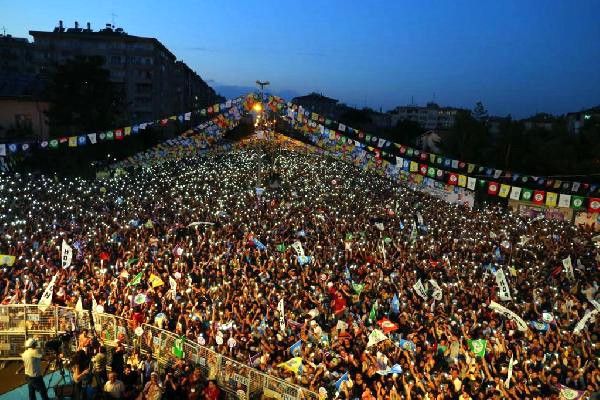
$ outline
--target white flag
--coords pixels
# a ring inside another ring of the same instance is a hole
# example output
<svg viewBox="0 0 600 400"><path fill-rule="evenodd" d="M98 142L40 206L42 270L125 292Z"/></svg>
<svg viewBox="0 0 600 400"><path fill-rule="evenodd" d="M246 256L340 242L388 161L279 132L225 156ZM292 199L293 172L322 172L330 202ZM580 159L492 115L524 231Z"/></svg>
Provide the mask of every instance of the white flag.
<svg viewBox="0 0 600 400"><path fill-rule="evenodd" d="M383 231L384 229L384 224L382 222L379 222L375 223L375 226L378 230Z"/></svg>
<svg viewBox="0 0 600 400"><path fill-rule="evenodd" d="M572 192L576 192L578 191L580 187L580 183L578 182L573 182L572 187Z"/></svg>
<svg viewBox="0 0 600 400"><path fill-rule="evenodd" d="M562 263L565 270L566 275L569 280L573 280L575 279L573 269L571 258L569 255L568 257L562 260Z"/></svg>
<svg viewBox="0 0 600 400"><path fill-rule="evenodd" d="M171 276L169 276L169 282L171 290L173 293L173 298L176 298L177 292L177 284L175 279Z"/></svg>
<svg viewBox="0 0 600 400"><path fill-rule="evenodd" d="M379 138L378 141L378 147L381 148L382 148L385 143L386 140L382 138Z"/></svg>
<svg viewBox="0 0 600 400"><path fill-rule="evenodd" d="M497 179L501 176L502 172L502 170L497 170L497 168L494 172L494 178Z"/></svg>
<svg viewBox="0 0 600 400"><path fill-rule="evenodd" d="M495 275L497 284L499 288L499 294L498 292L499 298L500 300L505 301L511 300L511 297L508 283L506 279L506 277L502 270L503 269L498 269Z"/></svg>
<svg viewBox="0 0 600 400"><path fill-rule="evenodd" d="M442 297L442 290L441 288L434 279L430 279L429 282L432 284L433 290L432 296L435 300L440 301L441 301Z"/></svg>
<svg viewBox="0 0 600 400"><path fill-rule="evenodd" d="M0 156L6 156L6 145L4 144L0 144Z"/></svg>
<svg viewBox="0 0 600 400"><path fill-rule="evenodd" d="M53 290L57 275L54 275L50 283L44 292L38 303L38 308L41 312L45 312L47 308L51 305L52 301L53 294Z"/></svg>
<svg viewBox="0 0 600 400"><path fill-rule="evenodd" d="M369 334L367 346L366 347L368 348L379 343L380 342L388 339L388 338L383 332L378 329L375 329Z"/></svg>
<svg viewBox="0 0 600 400"><path fill-rule="evenodd" d="M80 297L79 297L75 307L75 310L78 312L82 312L83 310L82 298Z"/></svg>
<svg viewBox="0 0 600 400"><path fill-rule="evenodd" d="M303 248L301 242L297 241L291 245L294 250L296 251L297 255L303 257L305 256Z"/></svg>
<svg viewBox="0 0 600 400"><path fill-rule="evenodd" d="M559 198L558 207L567 208L569 208L571 203L571 195L564 194L560 194Z"/></svg>
<svg viewBox="0 0 600 400"><path fill-rule="evenodd" d="M507 390L510 386L510 381L512 377L514 363L515 365L516 363L513 358L513 356L511 356L511 358L509 362L508 373L507 378L504 383L505 388L507 388Z"/></svg>
<svg viewBox="0 0 600 400"><path fill-rule="evenodd" d="M417 221L419 225L423 225L424 221L421 213L419 212L418 211L416 215L417 217Z"/></svg>
<svg viewBox="0 0 600 400"><path fill-rule="evenodd" d="M340 123L339 124L338 129L343 132L345 131L346 127L344 124Z"/></svg>
<svg viewBox="0 0 600 400"><path fill-rule="evenodd" d="M475 190L476 184L476 178L470 177L468 177L467 186L467 188L471 190Z"/></svg>
<svg viewBox="0 0 600 400"><path fill-rule="evenodd" d="M191 112L186 112L184 115L184 119L185 121L189 121L191 118Z"/></svg>
<svg viewBox="0 0 600 400"><path fill-rule="evenodd" d="M396 156L396 165L399 167L397 168L402 168L404 160L402 157Z"/></svg>
<svg viewBox="0 0 600 400"><path fill-rule="evenodd" d="M507 308L499 304L494 301L490 301L489 308L515 321L519 330L522 331L527 331L528 327L524 320L515 313Z"/></svg>
<svg viewBox="0 0 600 400"><path fill-rule="evenodd" d="M510 199L515 200L519 200L521 195L522 188L518 187L512 186L510 195Z"/></svg>
<svg viewBox="0 0 600 400"><path fill-rule="evenodd" d="M279 302L277 307L278 313L279 311L280 329L281 331L285 331L285 320L284 305L284 301L282 297Z"/></svg>
<svg viewBox="0 0 600 400"><path fill-rule="evenodd" d="M599 310L595 309L597 310L587 310L586 314L584 316L576 325L573 332L574 334L579 335L580 333L585 327L588 321L597 314L599 313Z"/></svg>
<svg viewBox="0 0 600 400"><path fill-rule="evenodd" d="M64 269L68 268L71 264L73 252L72 248L68 245L64 239L63 238L62 247L62 268Z"/></svg>
<svg viewBox="0 0 600 400"><path fill-rule="evenodd" d="M425 300L427 300L427 294L426 289L423 285L420 279L413 285L413 288L418 295Z"/></svg>

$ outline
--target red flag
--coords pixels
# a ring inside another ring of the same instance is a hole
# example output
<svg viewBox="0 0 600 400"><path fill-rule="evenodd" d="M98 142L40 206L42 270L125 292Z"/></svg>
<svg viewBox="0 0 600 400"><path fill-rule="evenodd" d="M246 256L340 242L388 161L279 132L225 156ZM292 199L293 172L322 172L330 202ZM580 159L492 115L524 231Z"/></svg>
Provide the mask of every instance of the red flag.
<svg viewBox="0 0 600 400"><path fill-rule="evenodd" d="M111 258L110 257L109 253L108 253L104 251L102 252L101 252L99 256L101 260L107 261Z"/></svg>
<svg viewBox="0 0 600 400"><path fill-rule="evenodd" d="M122 140L124 138L123 133L124 132L120 129L118 129L114 131L114 136L116 140Z"/></svg>
<svg viewBox="0 0 600 400"><path fill-rule="evenodd" d="M405 154L406 152L406 148L403 146L401 146L399 152L400 150L400 154Z"/></svg>
<svg viewBox="0 0 600 400"><path fill-rule="evenodd" d="M428 158L428 154L424 152L420 154L420 158L422 161L426 161Z"/></svg>
<svg viewBox="0 0 600 400"><path fill-rule="evenodd" d="M457 185L458 183L458 174L453 173L449 173L448 178L448 184L453 185Z"/></svg>
<svg viewBox="0 0 600 400"><path fill-rule="evenodd" d="M384 333L387 334L396 330L399 329L399 326L391 321L385 317L380 320L377 323L381 328Z"/></svg>
<svg viewBox="0 0 600 400"><path fill-rule="evenodd" d="M419 169L420 174L425 176L426 175L427 175L428 168L427 164L420 164Z"/></svg>
<svg viewBox="0 0 600 400"><path fill-rule="evenodd" d="M534 191L533 199L532 200L534 204L538 204L539 205L543 204L545 196L545 192L540 190L535 190L537 191Z"/></svg>
<svg viewBox="0 0 600 400"><path fill-rule="evenodd" d="M596 213L600 212L600 198L590 198L589 201L588 207L588 211L592 213Z"/></svg>
<svg viewBox="0 0 600 400"><path fill-rule="evenodd" d="M491 195L497 195L499 190L499 184L496 182L491 181L491 182L488 183L488 194Z"/></svg>

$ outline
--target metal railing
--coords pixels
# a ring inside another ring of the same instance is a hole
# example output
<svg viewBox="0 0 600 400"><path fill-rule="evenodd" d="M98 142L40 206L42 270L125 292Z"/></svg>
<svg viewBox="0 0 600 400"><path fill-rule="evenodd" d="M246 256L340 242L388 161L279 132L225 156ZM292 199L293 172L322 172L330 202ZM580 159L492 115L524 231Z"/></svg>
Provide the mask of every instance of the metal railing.
<svg viewBox="0 0 600 400"><path fill-rule="evenodd" d="M23 351L25 341L29 338L36 338L42 347L46 341L54 338L59 334L67 332L94 328L100 341L106 346L115 347L118 340L128 347L137 349L144 354L149 354L156 360L160 370L168 366L172 366L179 360L171 351L178 336L170 332L148 324L142 324L143 332L141 336L136 335L129 320L111 314L93 313L86 311L77 311L70 307L50 306L43 312L39 310L38 305L16 305L0 305L0 360L21 360L20 355ZM184 359L201 369L205 377L216 380L219 386L236 399L250 399L264 394L271 398L287 400L297 399L318 400L319 396L313 392L257 370L193 342L184 341Z"/></svg>

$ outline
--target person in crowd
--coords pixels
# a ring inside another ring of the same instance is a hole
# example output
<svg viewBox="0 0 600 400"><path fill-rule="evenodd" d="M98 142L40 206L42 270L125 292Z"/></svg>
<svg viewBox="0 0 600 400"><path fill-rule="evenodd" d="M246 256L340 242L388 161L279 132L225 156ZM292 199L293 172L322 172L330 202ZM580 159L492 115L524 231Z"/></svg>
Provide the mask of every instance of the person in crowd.
<svg viewBox="0 0 600 400"><path fill-rule="evenodd" d="M126 391L124 383L118 379L117 373L111 371L108 375L108 379L104 385L103 388L104 393L107 394L110 399L122 399Z"/></svg>
<svg viewBox="0 0 600 400"><path fill-rule="evenodd" d="M34 339L27 339L25 343L25 350L21 355L24 366L24 372L26 376L29 396L29 400L36 400L36 392L39 392L43 400L48 400L48 396L46 387L41 370L41 364L42 354L38 347L38 342Z"/></svg>
<svg viewBox="0 0 600 400"><path fill-rule="evenodd" d="M72 361L72 371L71 375L74 383L73 390L73 400L85 399L85 393L84 391L91 374L91 363L89 357L83 349L79 349L75 354Z"/></svg>

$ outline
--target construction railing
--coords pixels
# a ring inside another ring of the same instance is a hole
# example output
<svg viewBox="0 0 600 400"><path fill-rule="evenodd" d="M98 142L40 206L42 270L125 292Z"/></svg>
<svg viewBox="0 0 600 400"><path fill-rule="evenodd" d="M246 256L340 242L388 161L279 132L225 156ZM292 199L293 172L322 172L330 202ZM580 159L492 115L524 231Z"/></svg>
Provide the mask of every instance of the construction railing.
<svg viewBox="0 0 600 400"><path fill-rule="evenodd" d="M0 361L21 360L20 355L24 350L24 343L29 338L36 338L42 347L46 341L62 333L94 328L99 339L105 346L114 347L118 340L130 349L138 349L143 354L151 354L161 370L176 363L180 359L171 353L178 336L170 332L148 324L141 324L143 331L139 337L132 328L131 321L111 314L93 313L65 307L51 306L41 312L38 305L16 305L0 305ZM267 398L288 400L295 399L319 400L316 393L286 382L280 379L264 373L193 342L184 341L184 359L201 369L205 377L216 380L219 386L234 398L245 399L257 398L263 395Z"/></svg>

